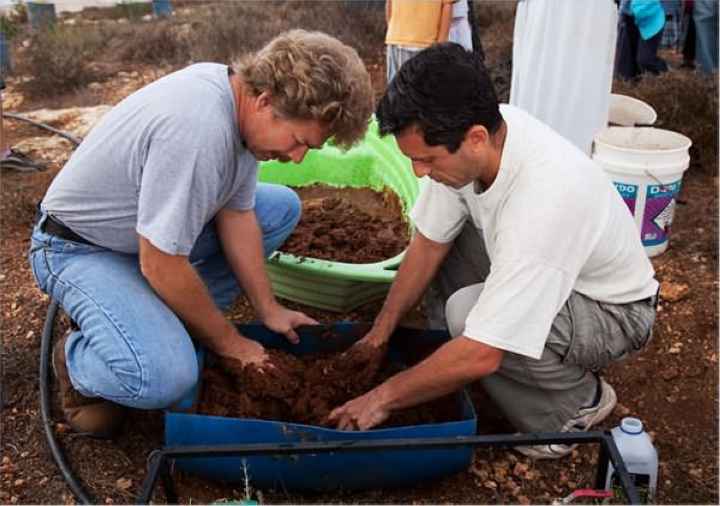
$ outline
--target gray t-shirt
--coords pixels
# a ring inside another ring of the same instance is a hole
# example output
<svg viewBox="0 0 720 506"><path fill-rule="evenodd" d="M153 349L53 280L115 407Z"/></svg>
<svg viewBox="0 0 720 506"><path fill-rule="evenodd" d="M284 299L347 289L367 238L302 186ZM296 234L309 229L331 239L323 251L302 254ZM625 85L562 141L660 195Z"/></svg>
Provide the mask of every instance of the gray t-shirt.
<svg viewBox="0 0 720 506"><path fill-rule="evenodd" d="M41 207L83 237L98 245L124 253L138 253L138 233L167 254L188 255L203 228L222 207L245 210L254 208L257 167L257 161L244 146L237 126L235 105L226 65L199 63L168 75L134 93L115 106L92 130L53 181Z"/></svg>

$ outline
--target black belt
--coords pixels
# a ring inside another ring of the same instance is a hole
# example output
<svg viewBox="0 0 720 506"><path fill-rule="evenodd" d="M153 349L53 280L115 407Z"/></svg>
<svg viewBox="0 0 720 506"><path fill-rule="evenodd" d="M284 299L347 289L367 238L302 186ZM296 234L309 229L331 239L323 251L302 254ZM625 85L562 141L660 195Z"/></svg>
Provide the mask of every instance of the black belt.
<svg viewBox="0 0 720 506"><path fill-rule="evenodd" d="M94 246L96 245L79 235L49 214L41 227L41 231L59 238L71 241L88 245ZM38 210L36 214L36 223L42 215L42 214L38 206Z"/></svg>
<svg viewBox="0 0 720 506"><path fill-rule="evenodd" d="M639 302L645 302L651 305L656 309L657 309L659 302L659 294L660 288L658 285L658 291L657 289L656 294L645 299L643 299Z"/></svg>
<svg viewBox="0 0 720 506"><path fill-rule="evenodd" d="M646 298L639 301L639 302L654 306L656 308L657 308L658 302L658 297L656 296L651 296Z"/></svg>

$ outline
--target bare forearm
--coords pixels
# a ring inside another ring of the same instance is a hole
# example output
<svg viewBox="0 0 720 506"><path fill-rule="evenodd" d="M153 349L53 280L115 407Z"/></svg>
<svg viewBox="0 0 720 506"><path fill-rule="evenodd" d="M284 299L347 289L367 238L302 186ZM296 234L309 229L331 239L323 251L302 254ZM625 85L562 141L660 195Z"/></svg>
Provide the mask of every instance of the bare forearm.
<svg viewBox="0 0 720 506"><path fill-rule="evenodd" d="M151 286L160 297L168 306L190 329L193 336L211 349L219 353L229 347L228 342L236 332L233 326L224 316L214 303L203 282L195 270L187 260L174 259L166 262L164 266L146 270L145 276Z"/></svg>
<svg viewBox="0 0 720 506"><path fill-rule="evenodd" d="M227 320L215 304L203 281L190 263L187 256L168 254L155 247L146 237L139 236L139 255L141 272L152 288L174 313L186 324L194 338L222 357L237 360L244 364L254 364L261 367L267 358L264 348L258 343L243 337L237 330L234 325Z"/></svg>
<svg viewBox="0 0 720 506"><path fill-rule="evenodd" d="M299 343L299 336L295 329L300 326L317 324L317 321L298 311L291 310L278 303L273 293L271 284L265 268L265 262L261 231L253 211L239 211L224 209L215 216L218 232L225 256L236 277L241 284L262 321L269 329L282 334L292 343Z"/></svg>
<svg viewBox="0 0 720 506"><path fill-rule="evenodd" d="M451 243L445 244L437 243L426 238L418 232L413 237L381 311L375 321L373 330L384 337L388 337L402 318L417 302L427 287L437 271L439 266L451 247Z"/></svg>
<svg viewBox="0 0 720 506"><path fill-rule="evenodd" d="M444 42L448 41L449 37L449 32L452 16L452 12L453 8L451 3L443 3L442 8L439 28L438 37L438 42Z"/></svg>
<svg viewBox="0 0 720 506"><path fill-rule="evenodd" d="M265 269L265 262L261 231L257 222L254 212L240 212L223 210L219 213L217 221L218 231L226 258L233 271L253 306L258 312L261 318L269 312L277 303L273 293L271 284Z"/></svg>
<svg viewBox="0 0 720 506"><path fill-rule="evenodd" d="M500 365L503 355L502 351L462 336L449 341L424 361L412 368L397 374L381 385L333 410L328 419L337 423L337 427L342 430L366 430L380 424L390 416L393 411L422 403L449 393L478 378L492 374Z"/></svg>
<svg viewBox="0 0 720 506"><path fill-rule="evenodd" d="M380 397L386 408L391 411L416 405L442 396L458 390L469 383L494 372L500 364L504 352L464 337L459 337L451 340L419 364L394 376L378 388Z"/></svg>

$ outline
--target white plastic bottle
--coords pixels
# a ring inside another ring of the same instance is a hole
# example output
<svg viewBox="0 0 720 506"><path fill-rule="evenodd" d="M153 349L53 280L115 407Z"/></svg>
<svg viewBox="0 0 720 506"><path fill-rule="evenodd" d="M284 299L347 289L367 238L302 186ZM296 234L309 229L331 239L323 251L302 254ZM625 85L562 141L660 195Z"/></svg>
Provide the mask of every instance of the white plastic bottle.
<svg viewBox="0 0 720 506"><path fill-rule="evenodd" d="M653 503L657 488L658 455L649 435L644 431L642 422L638 418L627 417L622 419L620 426L613 428L611 433L631 479L637 488L640 496L647 503ZM619 481L615 475L613 465L609 462L606 485L606 490L612 490L612 486L619 485Z"/></svg>

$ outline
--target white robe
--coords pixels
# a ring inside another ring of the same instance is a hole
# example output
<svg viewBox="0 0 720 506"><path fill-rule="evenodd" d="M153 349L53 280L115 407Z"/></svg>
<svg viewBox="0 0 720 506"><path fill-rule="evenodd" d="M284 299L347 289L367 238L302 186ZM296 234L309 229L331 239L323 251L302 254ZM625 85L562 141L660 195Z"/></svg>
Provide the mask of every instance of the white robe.
<svg viewBox="0 0 720 506"><path fill-rule="evenodd" d="M613 0L523 0L518 2L515 21L513 47L513 64L510 103L524 109L559 132L586 153L590 155L594 136L607 125L617 31L617 8Z"/></svg>

